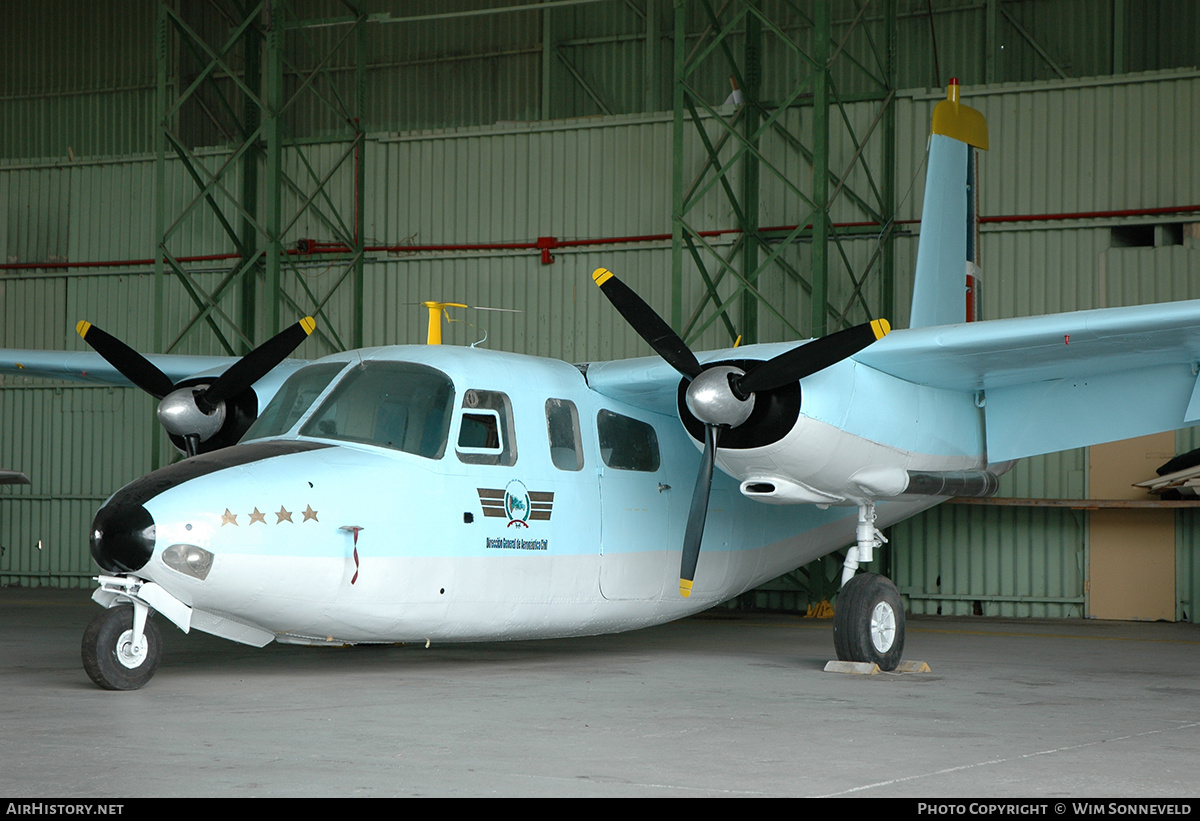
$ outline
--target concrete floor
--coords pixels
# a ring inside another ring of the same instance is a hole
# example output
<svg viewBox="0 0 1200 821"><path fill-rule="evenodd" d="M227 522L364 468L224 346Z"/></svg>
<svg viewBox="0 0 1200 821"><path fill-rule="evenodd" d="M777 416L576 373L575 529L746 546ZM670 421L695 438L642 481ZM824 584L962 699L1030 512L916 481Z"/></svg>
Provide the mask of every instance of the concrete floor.
<svg viewBox="0 0 1200 821"><path fill-rule="evenodd" d="M11 797L272 796L551 796L1188 797L1200 795L1200 628L1185 624L910 617L905 657L929 662L932 674L853 676L822 672L832 653L831 622L762 615L712 615L619 636L507 644L318 649L271 645L259 651L162 623L166 654L157 675L143 691L101 692L88 681L79 661L80 634L97 609L85 591L0 588L0 794Z"/></svg>

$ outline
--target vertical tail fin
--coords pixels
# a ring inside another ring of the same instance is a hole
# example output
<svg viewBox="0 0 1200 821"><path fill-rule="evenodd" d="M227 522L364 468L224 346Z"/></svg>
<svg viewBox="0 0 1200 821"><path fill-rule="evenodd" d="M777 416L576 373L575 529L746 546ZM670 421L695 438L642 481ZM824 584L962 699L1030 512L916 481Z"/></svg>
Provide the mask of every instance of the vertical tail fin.
<svg viewBox="0 0 1200 821"><path fill-rule="evenodd" d="M946 100L935 106L928 152L927 175L915 276L910 328L961 323L967 319L966 275L978 262L977 226L978 222L974 148L988 149L987 124L981 113L959 102L958 80L951 79Z"/></svg>

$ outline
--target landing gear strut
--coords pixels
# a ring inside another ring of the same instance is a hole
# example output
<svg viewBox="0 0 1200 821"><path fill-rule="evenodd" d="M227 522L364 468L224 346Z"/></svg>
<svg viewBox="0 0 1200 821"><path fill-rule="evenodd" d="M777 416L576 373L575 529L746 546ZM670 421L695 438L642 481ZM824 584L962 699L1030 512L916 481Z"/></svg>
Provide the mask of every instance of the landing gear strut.
<svg viewBox="0 0 1200 821"><path fill-rule="evenodd" d="M105 610L96 616L86 629L83 637L81 650L84 669L95 684L106 690L133 690L143 687L155 673L162 655L162 643L161 634L156 624L148 618L148 608L143 605L120 605Z"/></svg>
<svg viewBox="0 0 1200 821"><path fill-rule="evenodd" d="M876 515L874 502L866 502L859 507L856 545L848 552L843 571L843 583L837 599L834 616L834 635L835 649L839 660L874 663L883 671L895 670L902 657L905 624L903 604L896 586L886 577L872 573L855 574L860 562L871 562L874 549L886 542L886 537L875 527Z"/></svg>

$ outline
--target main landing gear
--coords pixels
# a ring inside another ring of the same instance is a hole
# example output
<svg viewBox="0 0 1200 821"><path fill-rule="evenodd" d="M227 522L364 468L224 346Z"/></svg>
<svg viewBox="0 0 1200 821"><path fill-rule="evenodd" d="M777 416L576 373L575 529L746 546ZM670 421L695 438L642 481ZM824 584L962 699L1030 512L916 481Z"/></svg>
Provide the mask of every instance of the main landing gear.
<svg viewBox="0 0 1200 821"><path fill-rule="evenodd" d="M158 627L148 616L149 609L143 605L118 605L103 611L95 617L84 632L81 650L84 669L95 684L106 690L133 690L143 687L155 673L162 655L162 638Z"/></svg>
<svg viewBox="0 0 1200 821"><path fill-rule="evenodd" d="M834 642L838 659L844 661L876 663L882 671L896 670L903 652L905 623L903 604L896 586L886 577L873 573L854 575L859 563L871 561L874 548L887 541L876 527L874 503L860 505L856 544L848 553L844 568L842 588L838 595L834 615Z"/></svg>
<svg viewBox="0 0 1200 821"><path fill-rule="evenodd" d="M854 576L840 591L834 613L834 642L838 660L876 663L882 671L896 670L903 652L905 623L903 605L895 585L887 578L872 572Z"/></svg>

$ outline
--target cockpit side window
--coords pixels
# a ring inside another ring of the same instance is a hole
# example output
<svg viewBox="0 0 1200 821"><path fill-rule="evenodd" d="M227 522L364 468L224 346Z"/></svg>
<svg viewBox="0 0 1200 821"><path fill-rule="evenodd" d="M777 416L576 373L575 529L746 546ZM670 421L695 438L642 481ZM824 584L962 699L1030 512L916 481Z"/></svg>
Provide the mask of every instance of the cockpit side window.
<svg viewBox="0 0 1200 821"><path fill-rule="evenodd" d="M658 470L660 463L659 447L654 427L644 422L603 409L597 414L597 424L601 456L607 466L614 469L653 472Z"/></svg>
<svg viewBox="0 0 1200 821"><path fill-rule="evenodd" d="M454 387L446 375L430 367L405 362L367 361L349 371L300 431L301 435L371 444L432 459L440 459L445 451L453 405Z"/></svg>
<svg viewBox="0 0 1200 821"><path fill-rule="evenodd" d="M457 454L460 461L469 464L513 466L517 458L517 447L514 435L512 406L508 396L504 392L472 389L465 392L461 411Z"/></svg>
<svg viewBox="0 0 1200 821"><path fill-rule="evenodd" d="M245 435L244 440L258 439L285 434L295 425L336 375L346 367L346 362L316 364L300 369L287 379Z"/></svg>
<svg viewBox="0 0 1200 821"><path fill-rule="evenodd" d="M577 409L572 401L552 398L547 400L545 405L550 453L553 464L558 470L577 471L583 468L582 440Z"/></svg>

